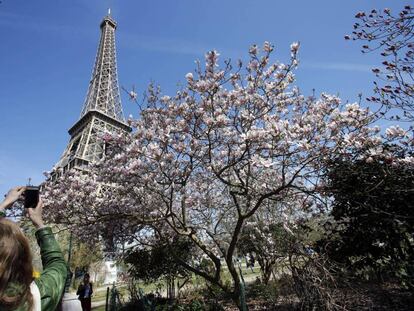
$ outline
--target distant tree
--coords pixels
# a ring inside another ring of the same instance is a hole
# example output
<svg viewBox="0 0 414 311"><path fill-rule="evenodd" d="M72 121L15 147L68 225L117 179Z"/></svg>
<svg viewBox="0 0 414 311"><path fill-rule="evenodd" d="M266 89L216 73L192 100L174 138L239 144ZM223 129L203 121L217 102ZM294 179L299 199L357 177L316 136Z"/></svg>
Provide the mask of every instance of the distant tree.
<svg viewBox="0 0 414 311"><path fill-rule="evenodd" d="M135 248L127 253L125 256L125 262L129 267L128 272L134 279L142 280L147 283L157 281L164 278L167 280L168 290L168 295L173 298L175 295L175 279L179 277L184 279L190 275L188 271L178 262L176 258L179 258L188 262L191 260L191 244L183 240L175 240L175 241L159 244L150 248Z"/></svg>
<svg viewBox="0 0 414 311"><path fill-rule="evenodd" d="M89 245L77 238L72 236L72 241L70 247L70 234L66 231L60 231L57 235L57 239L64 255L67 260L69 257L69 250L71 251L70 258L70 264L69 262L70 269L74 274L75 279L80 277L84 273L90 271L91 267L94 267L95 272L98 265L101 269L102 268L104 256L102 250L102 245L100 244ZM96 275L93 281L97 282Z"/></svg>
<svg viewBox="0 0 414 311"><path fill-rule="evenodd" d="M366 99L369 101L383 104L388 109L397 108L403 113L392 117L414 122L414 15L414 11L411 6L407 5L397 14L393 14L390 9L386 8L381 11L375 9L368 13L362 12L357 13L355 17L360 21L353 25L355 26L351 36L345 36L346 39L361 40L366 42L362 47L362 53L377 51L383 56L382 69L378 68L371 69L378 79L374 82L374 86L375 95Z"/></svg>
<svg viewBox="0 0 414 311"><path fill-rule="evenodd" d="M414 245L414 165L391 163L388 158L364 159L350 160L341 158L331 164L329 171L328 191L333 196L332 214L337 223L332 228L327 246L328 253L337 261L347 263L352 271L358 275L368 278L381 279L385 277L396 277L406 286L414 285L413 279Z"/></svg>
<svg viewBox="0 0 414 311"><path fill-rule="evenodd" d="M241 235L239 243L239 252L248 257L253 257L255 261L257 261L260 267L262 278L262 282L267 285L270 280L271 275L274 268L281 259L285 259L287 255L294 238L292 234L285 229L283 222L276 222L276 218L269 221L262 219L256 221L247 223Z"/></svg>

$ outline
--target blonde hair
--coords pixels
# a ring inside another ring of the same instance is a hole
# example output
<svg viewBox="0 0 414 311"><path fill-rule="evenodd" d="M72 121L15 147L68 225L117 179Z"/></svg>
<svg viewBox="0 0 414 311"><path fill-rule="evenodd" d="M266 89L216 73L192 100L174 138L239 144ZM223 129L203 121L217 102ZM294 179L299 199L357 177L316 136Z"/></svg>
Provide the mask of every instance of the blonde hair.
<svg viewBox="0 0 414 311"><path fill-rule="evenodd" d="M30 289L30 285L33 281L33 274L32 257L28 240L18 226L15 223L0 217L0 310L11 310L15 309L22 304L26 303L30 311L33 305L33 298Z"/></svg>

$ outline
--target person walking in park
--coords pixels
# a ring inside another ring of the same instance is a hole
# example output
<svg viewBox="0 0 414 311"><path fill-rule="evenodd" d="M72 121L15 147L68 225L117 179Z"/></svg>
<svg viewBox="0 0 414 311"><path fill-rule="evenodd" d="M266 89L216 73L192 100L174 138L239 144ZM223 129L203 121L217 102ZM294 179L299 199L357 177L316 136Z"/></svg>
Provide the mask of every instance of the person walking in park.
<svg viewBox="0 0 414 311"><path fill-rule="evenodd" d="M5 210L11 207L24 193L26 189L24 186L11 189L0 204L0 310L5 311L54 311L57 307L63 292L65 282L67 273L67 266L62 253L50 227L45 227L42 216L42 202L40 199L36 207L27 209L28 216L37 230L36 229L35 235L39 244L43 270L39 277L35 279L33 275L32 256L28 240L16 223L5 218Z"/></svg>
<svg viewBox="0 0 414 311"><path fill-rule="evenodd" d="M91 282L90 281L90 275L86 272L83 279L83 281L79 286L76 294L79 295L79 300L81 301L82 309L84 311L91 311L91 297L93 293L93 286Z"/></svg>

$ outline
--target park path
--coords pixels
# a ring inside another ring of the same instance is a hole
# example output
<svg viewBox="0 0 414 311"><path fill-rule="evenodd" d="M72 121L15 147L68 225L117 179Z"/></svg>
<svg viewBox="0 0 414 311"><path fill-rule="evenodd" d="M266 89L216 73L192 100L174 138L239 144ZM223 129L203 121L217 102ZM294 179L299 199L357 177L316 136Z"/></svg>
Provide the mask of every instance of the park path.
<svg viewBox="0 0 414 311"><path fill-rule="evenodd" d="M105 305L106 304L106 300L100 300L102 301L98 301L92 302L91 307L92 309L96 309L97 308Z"/></svg>
<svg viewBox="0 0 414 311"><path fill-rule="evenodd" d="M256 281L257 277L260 277L260 269L257 265L252 272L250 269L245 268L243 272L243 277L246 284L250 284ZM104 298L96 301L92 301L92 310L100 307L105 306L106 300L104 295ZM95 292L97 293L106 291L109 286L110 289L113 285L108 285L106 286L102 286L97 288ZM163 287L160 292L159 292L162 297L166 297L167 295L167 290ZM189 286L193 287L193 284Z"/></svg>

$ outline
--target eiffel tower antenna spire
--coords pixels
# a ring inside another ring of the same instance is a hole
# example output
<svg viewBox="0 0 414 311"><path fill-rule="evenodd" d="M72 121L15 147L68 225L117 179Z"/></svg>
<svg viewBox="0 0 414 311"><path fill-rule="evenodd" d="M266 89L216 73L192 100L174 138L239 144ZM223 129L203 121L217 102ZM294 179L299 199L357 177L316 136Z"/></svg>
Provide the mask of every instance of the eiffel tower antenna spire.
<svg viewBox="0 0 414 311"><path fill-rule="evenodd" d="M108 8L108 16L112 15L111 14L111 10L112 9Z"/></svg>
<svg viewBox="0 0 414 311"><path fill-rule="evenodd" d="M115 32L117 25L115 21L110 15L110 9L107 16L103 20L100 25L101 31L101 37L96 57L95 64L87 94L83 108L81 113L81 117L85 115L88 111L96 110L101 112L122 122L124 122L122 107L120 99L120 94L117 75L116 53L115 42Z"/></svg>
<svg viewBox="0 0 414 311"><path fill-rule="evenodd" d="M101 35L92 75L83 107L81 112L80 119L68 130L71 137L70 141L59 162L55 165L54 170L61 169L65 172L70 169L75 168L82 169L90 163L93 163L99 160L105 155L106 145L102 138L106 134L122 134L132 130L125 122L120 96L117 72L115 41L115 32L117 25L116 21L110 16L110 9L108 9L108 15L104 17L100 25Z"/></svg>

